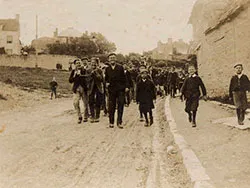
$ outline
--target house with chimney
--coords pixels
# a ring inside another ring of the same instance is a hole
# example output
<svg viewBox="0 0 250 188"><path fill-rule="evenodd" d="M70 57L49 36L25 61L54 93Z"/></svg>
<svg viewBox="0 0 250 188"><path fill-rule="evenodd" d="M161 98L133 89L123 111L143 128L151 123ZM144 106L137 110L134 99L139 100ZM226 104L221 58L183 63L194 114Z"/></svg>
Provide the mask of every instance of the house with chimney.
<svg viewBox="0 0 250 188"><path fill-rule="evenodd" d="M37 39L32 40L31 45L31 46L35 48L38 53L48 53L48 49L47 45L49 44L58 43L70 43L70 39L83 36L82 35L82 33L72 27L68 27L67 29L63 30L59 33L57 27L53 34L53 37L41 37Z"/></svg>
<svg viewBox="0 0 250 188"><path fill-rule="evenodd" d="M0 19L0 46L1 52L4 52L9 55L20 55L21 53L20 31L19 15L18 13L14 19Z"/></svg>

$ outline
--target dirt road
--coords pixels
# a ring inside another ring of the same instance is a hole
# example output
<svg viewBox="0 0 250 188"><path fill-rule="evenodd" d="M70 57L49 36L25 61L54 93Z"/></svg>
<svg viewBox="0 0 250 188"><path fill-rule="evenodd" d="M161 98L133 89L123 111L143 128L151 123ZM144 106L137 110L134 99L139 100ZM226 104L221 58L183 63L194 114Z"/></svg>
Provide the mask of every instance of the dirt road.
<svg viewBox="0 0 250 188"><path fill-rule="evenodd" d="M54 100L50 103L20 110L4 112L0 114L1 124L6 126L6 130L0 134L0 187L37 188L90 187L126 188L141 187L191 187L191 183L184 167L179 153L175 154L167 154L167 146L174 145L172 136L169 132L167 124L165 123L163 107L164 105L164 100L158 100L157 108L155 112L155 124L151 127L145 128L142 122L138 122L138 112L136 104L132 104L130 107L125 109L124 119L125 129L121 130L116 127L112 129L107 128L108 124L108 117L102 117L100 123L89 123L77 124L74 110L71 99Z"/></svg>

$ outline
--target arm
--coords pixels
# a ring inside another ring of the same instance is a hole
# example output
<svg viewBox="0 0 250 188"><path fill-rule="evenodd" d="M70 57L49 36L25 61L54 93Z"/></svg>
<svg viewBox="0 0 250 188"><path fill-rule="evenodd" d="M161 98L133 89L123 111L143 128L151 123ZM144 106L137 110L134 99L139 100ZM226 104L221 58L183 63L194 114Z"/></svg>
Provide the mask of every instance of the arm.
<svg viewBox="0 0 250 188"><path fill-rule="evenodd" d="M232 92L233 86L233 76L230 81L229 92L229 97L231 100L233 96Z"/></svg>
<svg viewBox="0 0 250 188"><path fill-rule="evenodd" d="M75 70L72 70L69 78L69 83L73 83L75 79Z"/></svg>

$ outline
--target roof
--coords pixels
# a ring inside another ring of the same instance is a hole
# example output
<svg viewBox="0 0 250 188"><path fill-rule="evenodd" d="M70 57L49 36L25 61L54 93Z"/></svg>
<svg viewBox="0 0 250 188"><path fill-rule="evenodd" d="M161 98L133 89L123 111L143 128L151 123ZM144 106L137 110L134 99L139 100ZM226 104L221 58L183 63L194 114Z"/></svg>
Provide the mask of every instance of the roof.
<svg viewBox="0 0 250 188"><path fill-rule="evenodd" d="M19 31L19 26L20 28L19 24L19 21L15 19L0 19L0 25L3 25L3 30L6 31Z"/></svg>
<svg viewBox="0 0 250 188"><path fill-rule="evenodd" d="M205 32L205 34L208 34L214 30L218 29L218 28L226 23L231 21L235 18L250 4L250 0L242 0L234 1L236 0L231 0L231 3L224 9L223 13L218 16L216 20L215 18L214 21L210 24Z"/></svg>
<svg viewBox="0 0 250 188"><path fill-rule="evenodd" d="M225 8L231 0L197 0L194 5L189 19L189 24L192 24L203 17L204 21L203 19L202 22L205 21L208 23L212 20L216 18L218 14L220 14Z"/></svg>
<svg viewBox="0 0 250 188"><path fill-rule="evenodd" d="M61 37L81 37L82 35L82 33L72 27L70 27L66 29L61 32L60 32L58 36Z"/></svg>

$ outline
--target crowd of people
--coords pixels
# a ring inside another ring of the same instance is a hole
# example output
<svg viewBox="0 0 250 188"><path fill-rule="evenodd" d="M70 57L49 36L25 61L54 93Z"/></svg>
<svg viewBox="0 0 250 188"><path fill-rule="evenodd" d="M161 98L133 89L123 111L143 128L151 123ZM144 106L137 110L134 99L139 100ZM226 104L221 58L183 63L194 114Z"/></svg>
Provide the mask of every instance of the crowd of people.
<svg viewBox="0 0 250 188"><path fill-rule="evenodd" d="M123 129L123 117L124 107L129 107L131 102L137 103L139 107L139 115L140 121L145 121L145 126L151 126L154 122L152 109L154 109L154 104L157 96L164 97L168 95L174 99L179 93L181 101L185 100L185 110L188 115L188 120L192 125L192 127L196 127L196 118L200 98L207 100L207 92L204 84L202 80L198 75L195 65L189 64L186 70L181 69L177 70L174 66L159 68L149 65L142 57L142 61L138 63L129 63L122 64L118 63L116 53L111 53L108 57L108 62L104 63L100 62L99 58L93 57L90 60L86 57L74 60L74 67L71 71L69 82L73 84L73 103L78 115L78 124L89 121L92 123L100 121L100 114L102 109L105 116L109 116L109 127L114 129L115 119L115 112L117 112L116 124L118 128ZM243 69L243 65L239 63L234 66L236 71L236 75L232 77L230 82L229 95L236 106L236 112L239 125L243 125L247 103L246 91L250 91L250 83L248 77L242 73ZM57 84L54 78L51 83L52 92L50 97L56 96L56 90ZM83 101L83 117L80 105L80 101Z"/></svg>
<svg viewBox="0 0 250 188"><path fill-rule="evenodd" d="M121 64L117 62L117 56L114 52L108 55L108 62L102 64L99 59L95 57L89 59L85 57L81 59L74 59L74 67L71 71L69 82L73 84L73 91L74 95L73 100L74 108L76 109L78 117L78 124L89 121L92 123L100 121L100 113L102 109L105 116L109 116L109 127L113 129L115 122L115 112L117 112L116 124L118 128L123 129L123 117L124 107L129 107L130 103L133 102L137 103L139 107L139 115L140 121L145 121L145 126L151 126L154 122L152 109L154 109L154 104L157 96L162 97L169 95L174 98L177 94L177 91L180 92L188 73L183 70L176 71L175 66L160 68L149 66L145 59L142 57L140 63L131 63ZM193 115L191 122L195 125L195 116ZM83 109L80 108L80 101L83 101ZM198 83L198 87L205 85ZM181 92L185 93L186 89ZM195 107L195 105L191 105L191 107Z"/></svg>

